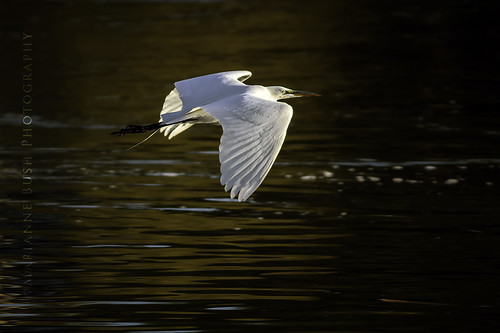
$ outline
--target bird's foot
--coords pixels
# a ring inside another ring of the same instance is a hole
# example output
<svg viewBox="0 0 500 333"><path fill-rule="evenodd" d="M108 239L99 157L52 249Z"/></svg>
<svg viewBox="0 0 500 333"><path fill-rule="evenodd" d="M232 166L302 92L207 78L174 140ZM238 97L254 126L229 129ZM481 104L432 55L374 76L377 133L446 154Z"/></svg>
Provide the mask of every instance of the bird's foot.
<svg viewBox="0 0 500 333"><path fill-rule="evenodd" d="M156 130L166 125L161 123L157 122L159 123L155 123L147 125L128 125L127 127L111 133L112 134L121 136L126 134L143 133L147 131L154 130Z"/></svg>
<svg viewBox="0 0 500 333"><path fill-rule="evenodd" d="M143 133L147 130L148 130L145 126L139 125L128 125L127 127L111 133L113 135L117 135L121 136L127 134L139 133Z"/></svg>

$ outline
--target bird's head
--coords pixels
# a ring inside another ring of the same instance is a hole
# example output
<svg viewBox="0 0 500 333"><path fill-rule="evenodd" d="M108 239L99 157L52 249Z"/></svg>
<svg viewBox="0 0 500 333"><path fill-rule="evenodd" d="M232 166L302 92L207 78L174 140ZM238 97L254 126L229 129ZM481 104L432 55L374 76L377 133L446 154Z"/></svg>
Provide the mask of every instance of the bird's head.
<svg viewBox="0 0 500 333"><path fill-rule="evenodd" d="M305 97L320 96L319 94L305 91L296 90L280 86L269 86L271 87L266 87L271 95L271 96L277 100L300 97Z"/></svg>

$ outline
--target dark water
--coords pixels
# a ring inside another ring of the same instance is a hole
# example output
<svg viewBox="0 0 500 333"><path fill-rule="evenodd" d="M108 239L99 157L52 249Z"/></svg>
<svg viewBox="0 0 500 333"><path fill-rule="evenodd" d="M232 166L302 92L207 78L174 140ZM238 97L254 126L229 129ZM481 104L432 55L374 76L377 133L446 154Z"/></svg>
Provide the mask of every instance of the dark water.
<svg viewBox="0 0 500 333"><path fill-rule="evenodd" d="M459 332L493 332L499 328L500 233L499 222L500 120L498 26L493 5L462 1L287 1L209 2L162 1L28 2L1 2L2 75L0 107L2 187L0 237L0 331L67 332ZM153 123L173 82L188 77L234 69L252 70L251 84L279 85L322 93L322 98L291 101L295 112L284 147L266 180L246 204L231 201L220 185L217 151L220 129L216 127L197 127L168 142L159 136L131 152L122 151L141 138L132 136L112 137L108 133L130 123ZM23 47L23 32L28 34L32 45ZM25 93L22 85L30 83L33 89Z"/></svg>

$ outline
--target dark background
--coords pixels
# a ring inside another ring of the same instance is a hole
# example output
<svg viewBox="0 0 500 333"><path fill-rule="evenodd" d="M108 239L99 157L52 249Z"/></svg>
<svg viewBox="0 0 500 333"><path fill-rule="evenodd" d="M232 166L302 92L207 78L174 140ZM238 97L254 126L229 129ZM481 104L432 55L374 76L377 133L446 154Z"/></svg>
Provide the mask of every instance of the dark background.
<svg viewBox="0 0 500 333"><path fill-rule="evenodd" d="M2 331L83 331L256 332L434 332L490 332L498 330L500 262L499 251L500 87L498 6L495 1L311 1L1 1L0 118L2 189L0 235L1 252L0 285ZM129 124L156 122L163 101L175 81L209 73L246 68L254 73L248 84L277 85L321 93L322 98L293 100L294 114L282 151L264 183L246 204L230 201L220 185L217 152L220 128L199 126L168 142L158 135L133 152L122 152L143 137L112 137L108 133ZM23 64L22 32L33 34L32 147L22 147ZM33 194L22 196L23 156L33 158ZM22 223L23 204L33 204L32 222ZM25 228L33 231L28 252ZM21 258L27 254L34 258L31 264Z"/></svg>

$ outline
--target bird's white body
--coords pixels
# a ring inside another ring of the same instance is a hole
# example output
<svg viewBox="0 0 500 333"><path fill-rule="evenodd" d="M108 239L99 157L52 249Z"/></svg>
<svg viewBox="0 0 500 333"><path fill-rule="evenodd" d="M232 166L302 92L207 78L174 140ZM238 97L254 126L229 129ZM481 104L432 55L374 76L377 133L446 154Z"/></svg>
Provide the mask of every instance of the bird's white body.
<svg viewBox="0 0 500 333"><path fill-rule="evenodd" d="M230 194L231 198L238 196L238 201L245 201L263 181L277 157L284 140L293 113L291 105L276 100L280 99L316 94L294 91L281 87L266 87L255 85L247 85L242 82L252 75L250 71L231 71L202 76L176 82L175 87L167 96L160 114L161 132L170 139L197 123L219 123L223 129L219 150L221 177L221 183Z"/></svg>

